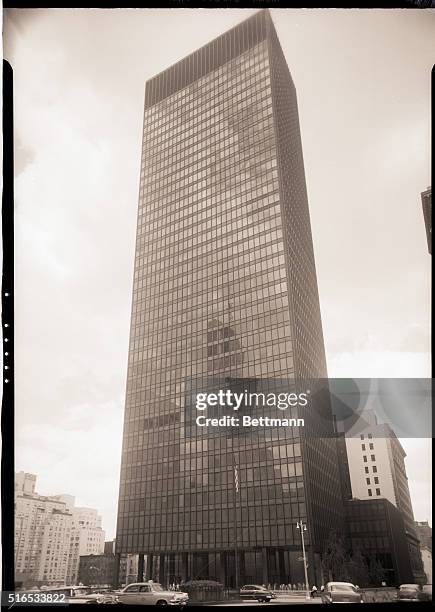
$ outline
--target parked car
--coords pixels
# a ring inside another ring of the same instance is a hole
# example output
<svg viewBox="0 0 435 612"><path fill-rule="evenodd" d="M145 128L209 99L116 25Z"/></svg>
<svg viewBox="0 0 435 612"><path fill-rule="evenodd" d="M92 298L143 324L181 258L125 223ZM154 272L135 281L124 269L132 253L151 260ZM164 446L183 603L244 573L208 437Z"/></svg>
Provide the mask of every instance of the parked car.
<svg viewBox="0 0 435 612"><path fill-rule="evenodd" d="M401 584L398 590L397 600L401 602L411 602L427 600L431 599L431 593L429 598L423 590L420 584Z"/></svg>
<svg viewBox="0 0 435 612"><path fill-rule="evenodd" d="M270 602L271 600L276 598L276 595L270 590L263 586L259 585L244 585L240 590L240 597L243 599L251 599L256 600L260 602Z"/></svg>
<svg viewBox="0 0 435 612"><path fill-rule="evenodd" d="M343 582L330 582L325 585L324 591L321 593L322 603L330 604L335 603L364 603L359 589L351 583Z"/></svg>
<svg viewBox="0 0 435 612"><path fill-rule="evenodd" d="M33 592L39 595L39 601L48 603L85 604L118 604L117 596L113 593L103 593L82 585L78 586L73 586L53 587L49 587ZM33 601L38 601L36 595L33 595Z"/></svg>
<svg viewBox="0 0 435 612"><path fill-rule="evenodd" d="M74 594L74 596L66 598L66 603L71 604L96 604L119 604L118 598L115 594L111 593L90 593L81 595Z"/></svg>
<svg viewBox="0 0 435 612"><path fill-rule="evenodd" d="M134 583L128 585L122 589L115 592L120 604L135 605L176 605L183 606L187 604L189 598L187 593L167 590L162 587L161 584L151 581L148 582Z"/></svg>

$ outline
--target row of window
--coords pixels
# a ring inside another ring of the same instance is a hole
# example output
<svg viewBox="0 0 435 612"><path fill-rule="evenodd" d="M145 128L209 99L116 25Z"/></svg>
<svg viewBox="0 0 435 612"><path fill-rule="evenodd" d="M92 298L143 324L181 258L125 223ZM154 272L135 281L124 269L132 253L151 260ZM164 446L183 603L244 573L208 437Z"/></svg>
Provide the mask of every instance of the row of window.
<svg viewBox="0 0 435 612"><path fill-rule="evenodd" d="M141 179L143 179L148 160L156 162L168 156L172 158L175 154L183 152L184 156L195 155L201 151L207 150L209 155L222 151L227 157L237 151L240 153L245 150L250 139L259 135L259 123L263 124L262 128L267 134L273 127L273 114L267 111L271 110L270 92L266 91L252 95L250 101L253 115L257 115L258 124L253 123L247 124L243 132L239 131L241 126L236 127L241 118L237 119L235 115L222 115L221 125L217 123L212 129L204 127L203 129L191 130L191 134L188 138L182 133L175 137L169 131L165 137L161 135L155 137L147 136L144 142L144 152L141 170ZM146 189L146 183L141 186ZM233 127L228 123L232 121ZM247 106L246 111L251 110Z"/></svg>
<svg viewBox="0 0 435 612"><path fill-rule="evenodd" d="M138 248L141 253L153 260L148 263L162 266L162 259L177 256L180 264L196 262L201 265L201 256L207 255L214 253L216 272L220 270L231 269L230 259L240 255L245 257L247 261L255 259L257 264L263 261L263 252L258 250L260 246L265 247L274 240L282 240L282 230L279 226L277 229L252 236L253 231L248 229L228 234L222 237L214 237L211 231L212 237L207 239L204 235L198 235L185 240L175 240L176 236L152 240L148 243L144 242L139 244L142 239L138 233ZM219 257L221 260L218 266Z"/></svg>
<svg viewBox="0 0 435 612"><path fill-rule="evenodd" d="M168 245L172 245L172 251L182 255L183 251L189 251L188 256L194 258L195 254L206 253L211 248L220 249L230 246L232 250L243 245L243 250L254 249L274 241L282 239L281 218L277 215L262 223L258 224L248 223L241 228L237 227L233 228L223 226L221 233L217 227L209 230L210 222L203 224L203 230L197 234L190 230L185 230L186 235L183 240L184 231L170 235L157 237L152 235L146 252L155 251ZM200 245L207 248L200 250ZM153 240L158 242L152 244Z"/></svg>
<svg viewBox="0 0 435 612"><path fill-rule="evenodd" d="M161 195L158 201L150 196L139 201L139 217L145 215L146 220L150 220L152 215L156 218L164 216L167 223L174 221L178 218L183 218L194 215L196 217L202 212L208 217L219 217L230 212L239 214L240 206L246 205L245 214L253 213L256 209L260 209L267 204L266 197L271 195L278 190L278 182L273 180L269 174L267 181L263 184L253 183L249 180L241 182L236 186L227 187L219 191L213 188L199 191L191 189L182 194L177 192L170 196ZM255 200L260 198L264 199L263 203ZM272 151L269 156L273 157Z"/></svg>
<svg viewBox="0 0 435 612"><path fill-rule="evenodd" d="M151 221L149 215L140 217L138 221L139 228L145 226L149 228L150 234L157 230L162 230L161 237L173 233L186 238L195 233L202 233L206 227L210 227L210 223L213 223L212 230L219 234L224 228L228 231L243 228L248 223L262 224L267 222L276 215L280 213L279 196L275 189L275 185L271 183L265 195L261 187L261 195L257 197L252 194L243 198L239 196L234 201L211 203L206 201L191 207L186 204L185 209L180 209L177 213L164 218ZM273 159L269 163L274 164Z"/></svg>
<svg viewBox="0 0 435 612"><path fill-rule="evenodd" d="M154 209L158 201L166 198L179 204L180 201L185 201L188 197L192 197L192 202L203 199L210 200L213 196L230 199L238 196L247 191L250 193L250 200L267 192L266 185L275 182L278 177L276 168L268 171L263 169L261 173L255 173L253 168L243 168L241 159L238 165L233 155L231 168L228 169L224 177L215 175L214 179L204 178L199 181L193 174L189 179L170 182L162 180L147 188L142 190L139 203L141 210ZM258 135L261 139L266 138L264 145L274 142L266 130ZM225 151L231 155L231 147ZM225 148L224 142L221 148Z"/></svg>
<svg viewBox="0 0 435 612"><path fill-rule="evenodd" d="M189 324L171 324L166 329L164 325L153 324L140 328L140 320L136 320L132 325L138 324L139 328L136 336L137 340L142 334L147 341L140 350L145 351L147 345L158 345L162 347L162 352L166 352L170 349L164 345L171 345L171 351L174 343L179 341L180 347L186 343L190 346L201 346L207 343L216 341L220 338L237 336L249 345L253 346L252 339L257 338L258 344L272 340L289 336L289 332L285 326L266 326L262 328L257 326L252 318L241 324L234 325L233 321L227 321L224 328L219 331L211 331L208 320L198 320ZM130 353L134 353L132 346ZM139 358L135 357L134 362Z"/></svg>
<svg viewBox="0 0 435 612"><path fill-rule="evenodd" d="M166 121L149 119L145 118L144 129L144 142L152 142L161 135L189 135L196 130L209 130L215 126L216 122L220 121L223 113L228 111L237 116L240 111L250 105L266 93L270 96L270 84L266 69L258 74L251 80L245 79L237 84L231 91L231 99L227 89L215 87L212 104L207 103L202 96L192 97L179 112L175 109L166 117ZM236 110L233 109L236 104Z"/></svg>
<svg viewBox="0 0 435 612"><path fill-rule="evenodd" d="M218 232L220 226L237 229L247 222L263 223L281 211L279 194L276 189L276 185L272 185L268 190L257 198L252 198L247 194L239 196L229 201L218 201L213 203L209 201L205 204L202 202L195 206L190 207L186 200L186 207L180 207L176 213L166 215L162 218L158 218L154 215L145 215L139 218L139 225L149 225L151 231L166 226L180 234L191 227L195 229L202 221L215 224ZM138 262L144 261L143 256Z"/></svg>
<svg viewBox="0 0 435 612"><path fill-rule="evenodd" d="M368 496L371 497L373 496L373 492L371 488L370 488L366 491L368 491ZM381 491L380 488L376 488L376 496L380 496L381 495Z"/></svg>
<svg viewBox="0 0 435 612"><path fill-rule="evenodd" d="M203 148L195 147L195 151L191 152L186 149L178 151L167 150L163 151L160 157L156 158L156 163L163 168L176 166L185 170L205 168L216 169L215 175L219 167L225 165L225 177L229 176L229 169L227 165L231 162L242 172L265 162L270 158L276 158L276 150L274 141L268 136L265 140L264 135L259 135L257 141L250 147L242 147L243 143L239 141L239 147L231 146L222 151L214 149L207 143L203 143ZM145 193L145 184L140 188L139 212L142 213L144 207L152 202L151 195ZM179 193L161 195L162 206L180 200ZM184 189L183 197L194 197L196 190L193 185L189 190ZM144 180L145 168L142 174L142 181ZM217 198L212 193L208 195Z"/></svg>
<svg viewBox="0 0 435 612"><path fill-rule="evenodd" d="M195 99L198 94L206 95L207 93L212 94L215 87L216 82L224 84L225 82L228 88L240 80L240 71L262 70L268 60L268 54L265 47L258 46L230 61L222 65L217 69L206 74L184 88L167 97L159 103L153 105L145 110L145 118L151 117L154 120L163 120L168 111L168 106L171 114L178 108L182 109L191 94Z"/></svg>
<svg viewBox="0 0 435 612"><path fill-rule="evenodd" d="M374 462L375 460L376 462L376 456L373 454L370 455L370 460ZM363 455L363 461L366 462L368 461L367 455Z"/></svg>

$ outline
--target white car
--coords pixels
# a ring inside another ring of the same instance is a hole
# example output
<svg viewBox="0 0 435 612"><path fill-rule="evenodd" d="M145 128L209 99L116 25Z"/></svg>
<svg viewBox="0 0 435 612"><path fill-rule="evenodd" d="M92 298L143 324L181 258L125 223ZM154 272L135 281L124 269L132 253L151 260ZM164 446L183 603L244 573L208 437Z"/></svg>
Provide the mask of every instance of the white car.
<svg viewBox="0 0 435 612"><path fill-rule="evenodd" d="M166 590L158 583L150 581L149 582L133 583L128 585L121 590L115 592L118 600L120 604L141 605L176 605L183 606L187 604L188 600L188 593Z"/></svg>

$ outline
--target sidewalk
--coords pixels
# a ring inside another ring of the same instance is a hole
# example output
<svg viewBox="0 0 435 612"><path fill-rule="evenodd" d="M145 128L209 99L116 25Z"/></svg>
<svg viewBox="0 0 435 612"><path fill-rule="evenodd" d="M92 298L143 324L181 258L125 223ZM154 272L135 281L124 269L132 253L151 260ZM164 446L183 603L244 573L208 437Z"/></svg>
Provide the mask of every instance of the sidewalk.
<svg viewBox="0 0 435 612"><path fill-rule="evenodd" d="M321 604L322 601L320 596L307 600L303 591L299 592L297 591L293 592L289 591L290 592L284 592L276 593L277 598L269 602L268 606L273 605L287 605L296 604L300 605ZM232 598L216 602L201 602L201 606L231 606L238 605L242 606L261 605L265 605L253 600L244 600L239 597L230 597ZM195 602L191 602L194 606Z"/></svg>

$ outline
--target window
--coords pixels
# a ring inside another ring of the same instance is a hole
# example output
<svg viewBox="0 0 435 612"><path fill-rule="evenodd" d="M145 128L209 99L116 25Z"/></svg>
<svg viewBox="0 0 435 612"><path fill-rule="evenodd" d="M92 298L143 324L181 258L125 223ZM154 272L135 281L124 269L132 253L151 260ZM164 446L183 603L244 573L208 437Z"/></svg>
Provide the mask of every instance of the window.
<svg viewBox="0 0 435 612"><path fill-rule="evenodd" d="M374 454L372 454L371 457L371 461L375 461L376 459Z"/></svg>
<svg viewBox="0 0 435 612"><path fill-rule="evenodd" d="M379 479L378 477L374 477L374 480L375 484L379 484Z"/></svg>
<svg viewBox="0 0 435 612"><path fill-rule="evenodd" d="M377 473L377 466L374 466L372 467L373 473Z"/></svg>
<svg viewBox="0 0 435 612"><path fill-rule="evenodd" d="M370 482L370 478L366 478L366 482L369 486L371 483Z"/></svg>
<svg viewBox="0 0 435 612"><path fill-rule="evenodd" d="M380 488L376 488L376 495L379 496L380 496L381 493Z"/></svg>
<svg viewBox="0 0 435 612"><path fill-rule="evenodd" d="M373 450L374 448L374 447L373 443L370 443L369 446L370 450Z"/></svg>
<svg viewBox="0 0 435 612"><path fill-rule="evenodd" d="M369 472L369 468L367 467L365 467L365 473L368 474Z"/></svg>
<svg viewBox="0 0 435 612"><path fill-rule="evenodd" d="M372 439L372 435L370 432L368 435L369 440L370 439Z"/></svg>
<svg viewBox="0 0 435 612"><path fill-rule="evenodd" d="M362 444L362 450L365 451L366 449L365 444Z"/></svg>
<svg viewBox="0 0 435 612"><path fill-rule="evenodd" d="M370 489L368 489L368 496L370 496L371 498L372 494L372 490Z"/></svg>
<svg viewBox="0 0 435 612"><path fill-rule="evenodd" d="M362 433L360 436L361 440L365 439L364 438L364 436Z"/></svg>
<svg viewBox="0 0 435 612"><path fill-rule="evenodd" d="M366 462L367 462L367 457L365 454L363 457L363 461Z"/></svg>

